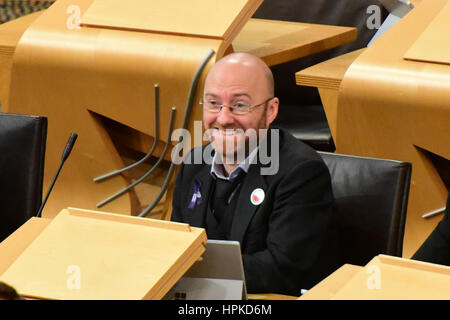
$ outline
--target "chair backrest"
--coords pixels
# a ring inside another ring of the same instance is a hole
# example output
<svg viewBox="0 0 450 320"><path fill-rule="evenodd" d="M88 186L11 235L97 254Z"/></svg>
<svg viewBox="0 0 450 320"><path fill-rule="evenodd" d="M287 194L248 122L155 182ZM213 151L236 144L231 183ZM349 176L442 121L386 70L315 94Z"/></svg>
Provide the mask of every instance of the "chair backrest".
<svg viewBox="0 0 450 320"><path fill-rule="evenodd" d="M36 214L42 202L42 192L44 168L44 162L47 132L47 118L41 116L21 115L5 113L0 113L0 241L2 241L30 218Z"/></svg>
<svg viewBox="0 0 450 320"><path fill-rule="evenodd" d="M409 162L370 158L320 152L321 155L330 171L334 196L336 200L339 214L338 219L340 253L342 258L342 263L348 263L358 265L365 265L375 256L379 254L385 254L402 257L403 241L412 166Z"/></svg>

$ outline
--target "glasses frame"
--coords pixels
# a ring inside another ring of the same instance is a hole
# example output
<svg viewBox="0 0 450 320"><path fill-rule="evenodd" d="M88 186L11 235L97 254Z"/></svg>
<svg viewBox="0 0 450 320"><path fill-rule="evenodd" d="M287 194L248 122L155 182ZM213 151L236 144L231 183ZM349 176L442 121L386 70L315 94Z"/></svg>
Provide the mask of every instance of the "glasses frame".
<svg viewBox="0 0 450 320"><path fill-rule="evenodd" d="M246 107L245 112L239 112L237 113L233 110L240 110L230 105L223 104L215 106L218 108L214 109L205 109L204 101L203 100L198 103L203 106L204 110L211 113L220 113L220 112L224 107L228 107L228 108L232 114L237 115L244 115L249 113L254 109L262 105L266 104L271 100L275 98L276 97L272 97L268 99L267 99L263 102L258 104L250 105Z"/></svg>

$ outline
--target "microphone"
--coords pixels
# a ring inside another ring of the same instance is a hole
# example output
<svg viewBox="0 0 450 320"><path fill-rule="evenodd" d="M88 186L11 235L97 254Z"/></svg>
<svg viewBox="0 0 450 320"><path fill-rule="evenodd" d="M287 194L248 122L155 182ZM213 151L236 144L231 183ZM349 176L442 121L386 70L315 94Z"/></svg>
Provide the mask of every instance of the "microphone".
<svg viewBox="0 0 450 320"><path fill-rule="evenodd" d="M63 165L69 156L72 150L76 140L78 136L76 133L71 133L71 134L63 152L61 161L58 169L55 176L54 177L49 189L43 202L42 203L40 208L36 216L41 218L42 211L46 203L50 193L52 190L61 170L63 166Z"/></svg>

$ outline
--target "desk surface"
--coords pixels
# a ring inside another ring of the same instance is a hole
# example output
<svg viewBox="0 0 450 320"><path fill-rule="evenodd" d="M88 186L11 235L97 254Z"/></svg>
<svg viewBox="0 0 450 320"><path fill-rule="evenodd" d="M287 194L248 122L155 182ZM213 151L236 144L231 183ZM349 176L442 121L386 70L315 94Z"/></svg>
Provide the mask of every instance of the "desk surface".
<svg viewBox="0 0 450 320"><path fill-rule="evenodd" d="M0 275L4 273L9 267L48 225L50 223L51 219L33 217L24 224L6 239L2 242L0 242ZM295 300L297 297L278 294L264 293L259 294L249 294L248 297L251 300Z"/></svg>
<svg viewBox="0 0 450 320"><path fill-rule="evenodd" d="M260 19L250 19L245 25L232 44L235 51L246 52L251 53L261 58L270 66L286 62L339 46L355 40L357 36L357 29L352 27L347 27L302 23ZM0 49L5 54L13 54L14 49L23 33L28 27L33 22L44 12L40 11L19 18L4 24L0 26Z"/></svg>
<svg viewBox="0 0 450 320"><path fill-rule="evenodd" d="M364 267L353 265L345 264L318 284L301 296L298 300L329 300L353 277Z"/></svg>
<svg viewBox="0 0 450 320"><path fill-rule="evenodd" d="M296 84L306 86L328 89L338 90L341 82L348 68L353 62L366 48L362 48L339 56L329 60L320 63L299 71L295 73L296 80Z"/></svg>
<svg viewBox="0 0 450 320"><path fill-rule="evenodd" d="M257 19L250 19L232 43L235 51L246 52L253 54L261 58L270 66L279 64L297 59L336 47L355 40L357 36L357 28L314 24Z"/></svg>
<svg viewBox="0 0 450 320"><path fill-rule="evenodd" d="M51 219L33 217L24 224L6 239L0 243L0 275L4 273L9 267L47 226L50 223Z"/></svg>
<svg viewBox="0 0 450 320"><path fill-rule="evenodd" d="M302 296L299 300L314 300L318 299L325 300L409 300L448 300L450 296L448 288L450 284L450 267L446 266L391 256L381 254L375 257L366 265L362 267L346 264L341 267Z"/></svg>

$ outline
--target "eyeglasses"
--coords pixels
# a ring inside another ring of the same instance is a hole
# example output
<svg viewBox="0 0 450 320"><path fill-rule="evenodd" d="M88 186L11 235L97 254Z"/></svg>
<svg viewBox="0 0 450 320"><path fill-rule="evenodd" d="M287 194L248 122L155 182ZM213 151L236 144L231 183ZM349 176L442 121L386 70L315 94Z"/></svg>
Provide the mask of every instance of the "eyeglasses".
<svg viewBox="0 0 450 320"><path fill-rule="evenodd" d="M218 104L218 102L214 100L200 101L199 104L203 105L204 109L208 112L213 113L219 113L224 107L228 107L231 113L237 115L243 115L248 113L254 109L260 106L265 104L274 98L275 97L272 97L259 104L251 105L245 103L239 102L234 103L230 105L220 104Z"/></svg>

